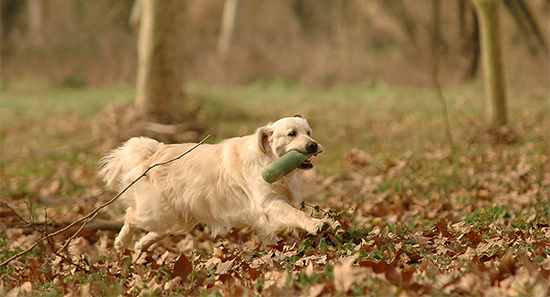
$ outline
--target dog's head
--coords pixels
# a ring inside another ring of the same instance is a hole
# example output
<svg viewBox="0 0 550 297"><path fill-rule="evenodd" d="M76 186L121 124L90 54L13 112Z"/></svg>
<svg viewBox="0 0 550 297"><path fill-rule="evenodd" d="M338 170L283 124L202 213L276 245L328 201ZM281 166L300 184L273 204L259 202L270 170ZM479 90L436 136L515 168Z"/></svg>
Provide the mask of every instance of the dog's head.
<svg viewBox="0 0 550 297"><path fill-rule="evenodd" d="M312 130L304 116L300 114L296 114L291 117L286 117L266 126L259 128L256 132L258 139L258 143L260 150L266 154L271 154L278 158L292 150L296 150L302 153L316 155L323 151L323 147L311 137ZM305 169L309 169L314 167L308 159L298 168Z"/></svg>

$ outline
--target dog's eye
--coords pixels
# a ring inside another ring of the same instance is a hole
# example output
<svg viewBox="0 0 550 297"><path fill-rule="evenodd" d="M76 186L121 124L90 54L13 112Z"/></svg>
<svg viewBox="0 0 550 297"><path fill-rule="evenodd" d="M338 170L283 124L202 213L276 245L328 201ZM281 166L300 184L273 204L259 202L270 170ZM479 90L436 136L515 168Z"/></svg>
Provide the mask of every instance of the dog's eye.
<svg viewBox="0 0 550 297"><path fill-rule="evenodd" d="M311 131L307 131L307 135L310 136L311 136Z"/></svg>
<svg viewBox="0 0 550 297"><path fill-rule="evenodd" d="M296 136L296 131L293 131L289 133L288 136L293 136L291 137Z"/></svg>

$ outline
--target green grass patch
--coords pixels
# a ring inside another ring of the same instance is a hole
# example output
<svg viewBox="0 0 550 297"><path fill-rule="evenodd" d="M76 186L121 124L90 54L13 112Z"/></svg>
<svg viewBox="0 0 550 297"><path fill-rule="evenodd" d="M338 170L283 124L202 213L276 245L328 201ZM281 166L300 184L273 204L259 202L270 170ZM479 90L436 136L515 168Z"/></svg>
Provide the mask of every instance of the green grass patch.
<svg viewBox="0 0 550 297"><path fill-rule="evenodd" d="M57 85L46 79L13 79L3 83L1 94L2 122L5 125L25 119L42 119L49 116L56 115L66 115L77 114L86 118L90 118L94 116L109 104L131 100L135 97L135 92L133 87L120 84L105 87L93 88L70 88Z"/></svg>

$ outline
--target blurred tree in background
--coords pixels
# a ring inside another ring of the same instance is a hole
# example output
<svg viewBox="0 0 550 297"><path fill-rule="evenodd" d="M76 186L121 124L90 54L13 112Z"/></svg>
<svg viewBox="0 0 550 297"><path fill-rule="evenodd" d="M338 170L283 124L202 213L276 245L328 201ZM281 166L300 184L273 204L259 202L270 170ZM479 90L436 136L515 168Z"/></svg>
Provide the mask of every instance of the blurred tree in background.
<svg viewBox="0 0 550 297"><path fill-rule="evenodd" d="M239 0L224 0L223 12L220 31L220 36L218 40L217 49L219 56L225 57L229 49L234 32L239 4Z"/></svg>
<svg viewBox="0 0 550 297"><path fill-rule="evenodd" d="M138 27L139 34L138 45L137 92L136 104L139 110L147 115L151 121L163 123L172 123L177 116L174 111L178 110L175 104L182 95L183 89L183 37L182 33L183 27L183 6L181 1L143 0L136 0L133 10L133 24Z"/></svg>
<svg viewBox="0 0 550 297"><path fill-rule="evenodd" d="M501 126L507 124L507 116L506 89L504 81L504 70L502 64L502 57L499 9L500 0L472 0L476 8L478 16L481 20L481 42L483 54L483 60L484 80L486 96L486 114L487 120L490 125Z"/></svg>
<svg viewBox="0 0 550 297"><path fill-rule="evenodd" d="M469 0L442 1L438 0L325 0L243 1L228 0L178 1L178 8L170 8L171 2L161 4L152 30L156 32L156 41L146 42L153 54L145 59L137 58L146 50L128 21L132 12L133 0L98 0L94 1L72 0L1 0L2 43L2 79L6 82L10 77L45 76L60 82L69 77L79 77L89 86L122 82L144 81L143 65L153 66L166 54L161 68L150 67L153 72L148 76L159 78L154 89L138 91L138 101L143 107L154 94L169 100L180 95L183 80L199 80L214 83L243 83L281 78L315 87L326 87L343 82L377 83L381 81L411 86L431 86L434 55L440 52L438 77L443 84L459 84L477 77L480 49L479 42L478 19ZM531 85L549 85L548 55L549 0L496 0L507 8L499 10L503 71L525 76L514 87L529 90ZM154 112L164 114L172 108L170 103L162 102L148 108L165 108ZM164 84L175 86L170 92ZM145 26L140 26L139 32L143 33Z"/></svg>

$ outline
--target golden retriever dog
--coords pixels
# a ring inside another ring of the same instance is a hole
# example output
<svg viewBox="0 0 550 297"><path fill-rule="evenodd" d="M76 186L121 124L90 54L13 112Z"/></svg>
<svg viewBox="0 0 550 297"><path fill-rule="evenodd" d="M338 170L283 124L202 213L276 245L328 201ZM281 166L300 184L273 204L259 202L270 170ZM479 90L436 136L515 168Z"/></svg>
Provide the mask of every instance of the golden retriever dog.
<svg viewBox="0 0 550 297"><path fill-rule="evenodd" d="M323 147L311 137L311 129L306 119L299 113L259 128L251 135L227 139L217 144L202 144L182 158L164 165L155 167L129 189L121 198L127 206L124 225L115 241L115 248L120 252L130 245L134 231L139 228L149 232L134 245L135 250L146 250L157 241L171 234L179 234L189 231L200 222L211 227L212 238L234 227L249 227L256 231L261 240L266 244L275 242L277 234L282 231L293 231L304 230L313 235L329 224L326 220L317 219L295 208L291 204L300 200L300 184L295 170L274 183L265 182L261 176L262 169L275 160L291 150L314 155L323 151ZM176 144L164 144L146 137L134 137L120 147L112 151L101 160L102 168L100 172L107 184L120 190L126 187L153 165L176 157L193 147L194 143ZM299 168L309 169L314 166L307 159Z"/></svg>

